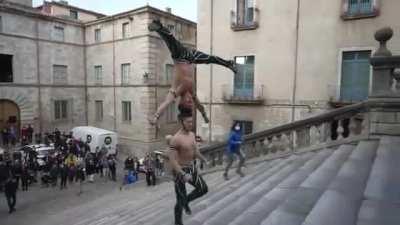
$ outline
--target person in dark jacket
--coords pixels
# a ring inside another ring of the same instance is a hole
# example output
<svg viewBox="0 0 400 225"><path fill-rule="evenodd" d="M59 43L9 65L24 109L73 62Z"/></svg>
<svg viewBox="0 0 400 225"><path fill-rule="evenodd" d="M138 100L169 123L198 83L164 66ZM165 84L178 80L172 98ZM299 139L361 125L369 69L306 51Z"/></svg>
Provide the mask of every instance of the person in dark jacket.
<svg viewBox="0 0 400 225"><path fill-rule="evenodd" d="M20 159L15 160L12 164L12 172L13 176L16 180L17 184L17 190L19 186L19 182L22 174L22 163Z"/></svg>
<svg viewBox="0 0 400 225"><path fill-rule="evenodd" d="M116 181L116 164L115 160L112 155L109 155L108 160L107 160L109 168L111 178L110 176L110 178L114 181Z"/></svg>
<svg viewBox="0 0 400 225"><path fill-rule="evenodd" d="M69 170L67 166L63 163L61 163L60 166L60 179L61 177L60 188L61 190L66 188L67 181L69 173Z"/></svg>
<svg viewBox="0 0 400 225"><path fill-rule="evenodd" d="M135 169L135 161L133 157L131 156L133 155L129 155L126 159L124 163L125 169L126 170L130 171L134 171Z"/></svg>
<svg viewBox="0 0 400 225"><path fill-rule="evenodd" d="M5 185L5 194L9 208L9 212L10 214L16 210L15 208L16 202L17 184L17 182L15 178L13 177L9 179L8 179Z"/></svg>
<svg viewBox="0 0 400 225"><path fill-rule="evenodd" d="M149 186L153 185L154 186L156 185L155 166L155 161L153 157L149 154L145 157L144 163L146 175L146 179L148 187Z"/></svg>
<svg viewBox="0 0 400 225"><path fill-rule="evenodd" d="M240 123L235 122L232 127L231 130L228 141L228 145L226 151L227 160L227 164L223 175L226 181L227 180L229 179L228 174L228 172L234 160L236 154L239 159L239 164L237 169L236 171L241 177L245 176L241 170L242 165L243 166L245 159L243 154L240 149L240 147L242 143L242 131Z"/></svg>
<svg viewBox="0 0 400 225"><path fill-rule="evenodd" d="M24 164L22 168L21 178L22 184L22 191L28 191L29 179L30 177L28 169L28 165L26 164Z"/></svg>

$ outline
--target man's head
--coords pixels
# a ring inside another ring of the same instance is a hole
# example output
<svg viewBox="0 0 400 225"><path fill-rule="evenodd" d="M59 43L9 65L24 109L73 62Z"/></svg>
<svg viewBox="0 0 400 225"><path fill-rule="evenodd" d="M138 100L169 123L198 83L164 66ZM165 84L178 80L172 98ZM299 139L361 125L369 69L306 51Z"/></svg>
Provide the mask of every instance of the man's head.
<svg viewBox="0 0 400 225"><path fill-rule="evenodd" d="M182 125L182 128L187 131L192 131L193 127L193 125L192 110L190 109L184 108L180 108L180 115L179 113L178 118Z"/></svg>

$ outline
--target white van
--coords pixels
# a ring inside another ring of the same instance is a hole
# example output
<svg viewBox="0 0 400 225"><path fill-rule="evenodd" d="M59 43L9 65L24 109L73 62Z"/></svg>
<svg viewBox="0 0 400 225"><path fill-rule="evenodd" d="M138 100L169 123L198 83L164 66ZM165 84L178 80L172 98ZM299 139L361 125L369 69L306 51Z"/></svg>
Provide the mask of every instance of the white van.
<svg viewBox="0 0 400 225"><path fill-rule="evenodd" d="M107 149L107 155L111 154L114 155L117 153L117 148L116 150L118 139L117 135L115 132L89 126L79 126L81 127L76 127L71 130L72 131L72 135L74 139L81 140L88 143L90 147L91 152L95 153L97 148L98 152L99 151L103 149Z"/></svg>

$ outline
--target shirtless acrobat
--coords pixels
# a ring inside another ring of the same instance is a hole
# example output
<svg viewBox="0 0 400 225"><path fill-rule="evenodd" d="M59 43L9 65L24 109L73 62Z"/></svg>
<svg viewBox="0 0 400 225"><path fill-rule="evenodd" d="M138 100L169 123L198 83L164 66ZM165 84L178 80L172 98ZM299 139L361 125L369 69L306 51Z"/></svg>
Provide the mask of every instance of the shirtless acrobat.
<svg viewBox="0 0 400 225"><path fill-rule="evenodd" d="M232 60L226 60L217 56L209 55L197 50L184 47L172 34L168 29L162 25L160 21L155 20L148 26L148 30L157 32L166 44L171 54L171 56L174 62L175 74L173 81L172 86L167 95L165 101L161 104L152 118L148 118L151 124L156 124L160 116L171 103L174 102L177 97L180 97L180 101L178 105L179 111L183 108L192 110L197 107L207 124L209 121L205 112L204 106L200 104L200 102L194 92L194 68L193 64L217 64L229 68L235 73L237 72L237 68L236 63Z"/></svg>
<svg viewBox="0 0 400 225"><path fill-rule="evenodd" d="M193 127L193 120L191 111L183 109L180 113L178 117L181 127L181 128L170 140L169 162L173 172L175 181L176 203L174 211L175 217L175 225L183 225L182 220L182 213L183 208L187 214L192 214L188 203L204 195L208 192L208 187L201 175L198 174L197 169L194 163L194 159L198 158L207 164L205 157L201 154L197 148L195 137L195 135L192 131ZM186 188L186 181L195 188L189 195L187 195Z"/></svg>

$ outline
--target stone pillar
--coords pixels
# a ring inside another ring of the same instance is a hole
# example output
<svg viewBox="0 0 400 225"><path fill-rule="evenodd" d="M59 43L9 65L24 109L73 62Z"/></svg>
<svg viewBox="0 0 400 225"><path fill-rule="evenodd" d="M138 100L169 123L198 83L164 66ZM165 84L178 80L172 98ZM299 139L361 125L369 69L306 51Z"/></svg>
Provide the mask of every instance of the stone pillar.
<svg viewBox="0 0 400 225"><path fill-rule="evenodd" d="M375 38L381 45L371 58L371 65L373 66L372 87L371 93L369 97L370 101L378 101L383 104L381 108L374 108L369 111L369 132L373 135L400 135L400 94L392 88L394 80L398 77L394 72L396 68L400 68L400 56L392 56L392 53L387 49L386 44L388 40L390 40L393 35L393 30L388 27L376 31ZM391 106L386 108L385 103L386 103ZM399 105L398 107L394 105Z"/></svg>
<svg viewBox="0 0 400 225"><path fill-rule="evenodd" d="M391 86L393 83L393 78L392 73L394 69L394 66L392 62L393 57L391 53L386 46L387 41L390 40L393 35L393 30L388 27L376 31L375 35L375 39L380 42L380 46L378 50L374 54L371 58L370 62L373 67L372 86L372 90L369 98L374 98L387 97L393 94Z"/></svg>

